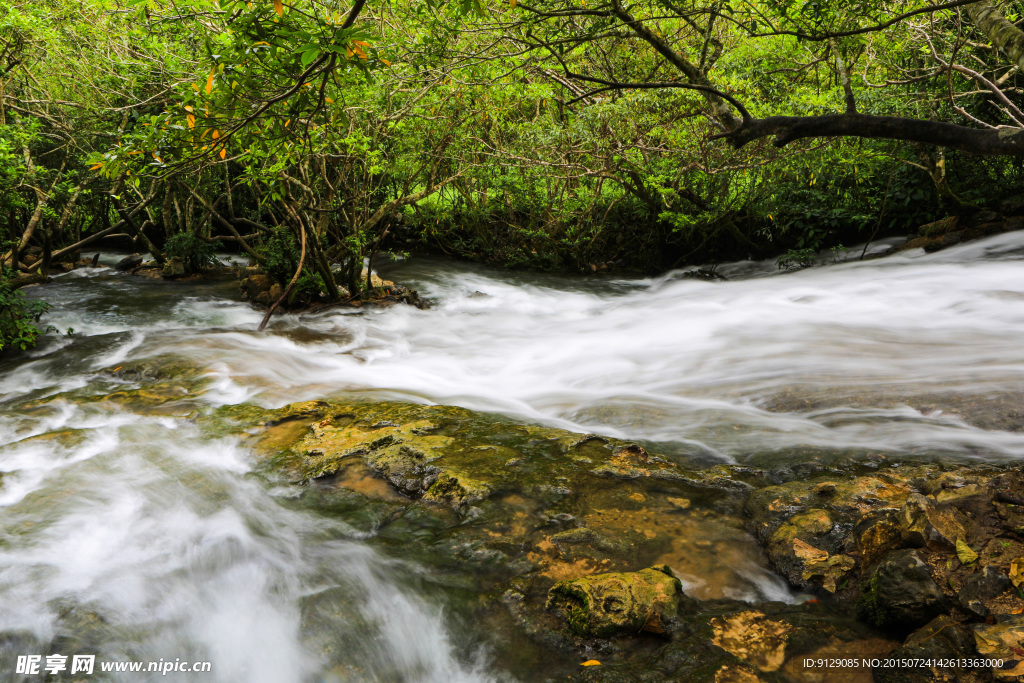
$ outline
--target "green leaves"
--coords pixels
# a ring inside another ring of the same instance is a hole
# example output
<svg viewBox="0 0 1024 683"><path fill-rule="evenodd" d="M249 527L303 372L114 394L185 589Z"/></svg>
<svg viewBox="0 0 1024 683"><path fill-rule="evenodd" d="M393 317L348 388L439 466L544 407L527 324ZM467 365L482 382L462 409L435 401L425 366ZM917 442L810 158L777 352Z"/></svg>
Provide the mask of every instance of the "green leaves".
<svg viewBox="0 0 1024 683"><path fill-rule="evenodd" d="M36 326L42 316L50 307L46 302L26 299L21 291L13 289L4 272L0 272L0 353L13 349L24 350L33 347L42 331Z"/></svg>

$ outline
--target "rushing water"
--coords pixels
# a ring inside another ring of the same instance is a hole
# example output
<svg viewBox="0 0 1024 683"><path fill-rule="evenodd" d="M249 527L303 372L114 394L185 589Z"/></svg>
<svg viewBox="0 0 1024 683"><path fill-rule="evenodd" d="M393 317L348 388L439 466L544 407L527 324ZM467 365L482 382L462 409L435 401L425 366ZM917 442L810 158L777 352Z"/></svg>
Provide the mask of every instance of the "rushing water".
<svg viewBox="0 0 1024 683"><path fill-rule="evenodd" d="M1024 233L1010 233L929 255L919 252L779 274L771 263L743 263L719 268L728 282L703 282L673 274L646 280L598 280L510 274L422 258L389 266L386 274L419 290L433 308L345 309L278 317L265 335L254 332L262 313L239 301L234 283L176 284L130 278L104 267L74 271L32 292L55 305L46 321L75 335L50 338L29 356L0 364L0 666L53 642L110 660L210 660L213 671L201 680L279 682L317 680L427 681L500 680L484 643L433 595L431 579L414 561L390 557L366 542L367 530L281 504L295 493L248 476L253 458L235 439L206 439L186 416L191 410L249 401L270 407L342 393L466 406L574 430L642 440L689 463L781 461L791 452L871 452L880 457L1020 458L1024 450ZM129 360L171 353L188 356L208 369L208 390L162 412L88 401L117 388L118 381L96 371ZM344 642L343 665L326 665L327 642ZM781 597L778 579L752 579L762 596Z"/></svg>

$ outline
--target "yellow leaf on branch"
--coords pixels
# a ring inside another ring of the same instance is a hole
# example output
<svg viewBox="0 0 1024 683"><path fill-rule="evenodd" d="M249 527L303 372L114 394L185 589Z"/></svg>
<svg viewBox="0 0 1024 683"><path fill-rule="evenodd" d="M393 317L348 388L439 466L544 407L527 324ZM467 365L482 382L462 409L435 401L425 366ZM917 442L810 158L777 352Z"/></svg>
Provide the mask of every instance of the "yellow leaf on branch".
<svg viewBox="0 0 1024 683"><path fill-rule="evenodd" d="M283 16L283 4L282 0L274 0L274 9L279 17Z"/></svg>

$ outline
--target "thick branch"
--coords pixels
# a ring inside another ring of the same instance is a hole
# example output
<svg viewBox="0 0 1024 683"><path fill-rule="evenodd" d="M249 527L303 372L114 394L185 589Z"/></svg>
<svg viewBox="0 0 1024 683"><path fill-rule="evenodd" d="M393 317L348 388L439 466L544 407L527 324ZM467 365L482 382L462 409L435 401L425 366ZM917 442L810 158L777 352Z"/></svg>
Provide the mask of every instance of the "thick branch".
<svg viewBox="0 0 1024 683"><path fill-rule="evenodd" d="M978 28L999 48L1005 51L1015 65L1024 69L1024 32L1006 19L994 4L987 0L983 0L967 7L967 13Z"/></svg>
<svg viewBox="0 0 1024 683"><path fill-rule="evenodd" d="M1024 155L1024 128L979 129L948 123L908 118L845 113L828 115L799 117L775 116L749 121L737 130L715 135L711 139L725 139L737 148L756 140L774 136L777 148L799 139L825 137L855 137L898 140L936 145L961 150L972 154L988 156L1009 156Z"/></svg>
<svg viewBox="0 0 1024 683"><path fill-rule="evenodd" d="M60 258L79 249L103 238L109 236L126 227L129 224L123 219L109 227L85 238L78 242L56 252L52 256L53 261L59 261ZM156 199L155 193L149 197L142 203L131 210L128 215L133 218Z"/></svg>

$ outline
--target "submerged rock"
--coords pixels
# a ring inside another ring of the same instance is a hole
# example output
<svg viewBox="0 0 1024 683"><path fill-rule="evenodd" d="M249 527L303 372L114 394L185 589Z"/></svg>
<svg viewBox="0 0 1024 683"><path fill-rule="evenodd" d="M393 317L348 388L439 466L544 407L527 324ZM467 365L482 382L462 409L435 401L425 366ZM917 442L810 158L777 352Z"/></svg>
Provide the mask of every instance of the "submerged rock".
<svg viewBox="0 0 1024 683"><path fill-rule="evenodd" d="M752 665L761 672L771 672L779 670L786 661L788 639L795 629L793 625L783 620L770 618L760 610L751 610L712 619L711 624L714 633L712 642L722 649Z"/></svg>
<svg viewBox="0 0 1024 683"><path fill-rule="evenodd" d="M1024 614L1004 615L996 618L995 623L989 624L979 624L972 627L977 651L982 657L1003 662L1001 667L993 667L992 674L999 680L1019 680L1024 674Z"/></svg>

